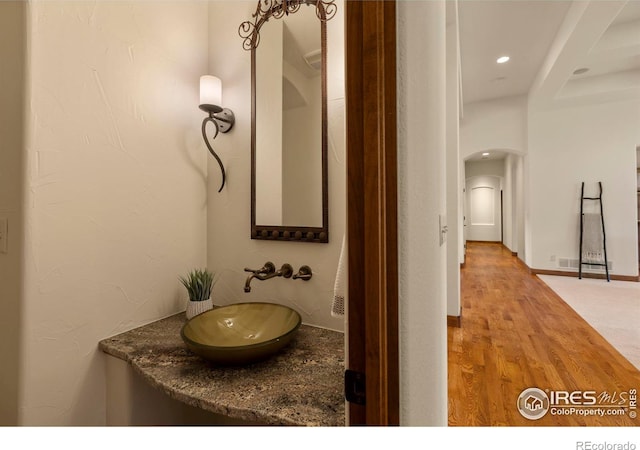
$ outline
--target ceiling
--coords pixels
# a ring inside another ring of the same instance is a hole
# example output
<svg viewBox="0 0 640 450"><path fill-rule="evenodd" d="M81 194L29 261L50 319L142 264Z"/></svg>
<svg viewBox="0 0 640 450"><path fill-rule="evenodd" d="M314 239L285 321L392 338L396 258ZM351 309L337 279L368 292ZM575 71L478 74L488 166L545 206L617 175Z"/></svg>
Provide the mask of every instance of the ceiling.
<svg viewBox="0 0 640 450"><path fill-rule="evenodd" d="M462 93L464 103L482 101L534 92L536 101L549 105L575 105L587 102L600 102L640 97L640 0L616 1L520 0L458 0L458 12L462 74ZM496 59L503 55L511 56L510 62L497 64ZM582 76L572 74L578 68L589 68Z"/></svg>
<svg viewBox="0 0 640 450"><path fill-rule="evenodd" d="M487 100L506 96L521 95L528 91L549 49L557 31L568 9L570 2L560 1L484 1L458 0L462 73L463 99L465 103ZM496 59L503 55L508 55L512 58L507 64L497 64Z"/></svg>
<svg viewBox="0 0 640 450"><path fill-rule="evenodd" d="M320 22L317 18L316 14L315 7L303 7L295 14L288 15L283 18L283 58L308 78L320 76L320 66L311 63L321 61L321 33Z"/></svg>
<svg viewBox="0 0 640 450"><path fill-rule="evenodd" d="M486 152L480 152L476 153L465 159L465 161L470 162L488 161L495 160L501 160L505 158L508 154L508 152L500 150L490 150ZM485 153L490 153L486 156Z"/></svg>
<svg viewBox="0 0 640 450"><path fill-rule="evenodd" d="M529 94L529 102L543 108L581 105L633 99L640 100L640 0L574 1L564 0L458 0L462 94L464 104ZM501 159L505 157L504 152L492 151L488 157L477 154L471 157L470 161ZM506 64L496 64L496 58L507 54L511 58ZM576 69L589 69L581 74L574 74Z"/></svg>

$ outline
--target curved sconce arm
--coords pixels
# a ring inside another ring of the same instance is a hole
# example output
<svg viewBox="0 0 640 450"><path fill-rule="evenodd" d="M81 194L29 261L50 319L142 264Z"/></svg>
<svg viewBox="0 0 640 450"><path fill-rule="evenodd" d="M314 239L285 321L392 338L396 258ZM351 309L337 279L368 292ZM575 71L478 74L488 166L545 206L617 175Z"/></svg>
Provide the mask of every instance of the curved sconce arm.
<svg viewBox="0 0 640 450"><path fill-rule="evenodd" d="M225 133L231 130L235 122L235 117L232 111L228 109L224 109L217 113L209 110L209 116L204 119L202 123L202 135L205 143L209 151L219 164L222 175L222 182L218 192L221 192L224 187L226 180L226 174L224 166L220 158L212 147L206 133L206 125L211 121L215 127L215 133L212 139L214 139L218 136L219 132ZM207 109L202 108L203 110L207 111Z"/></svg>
<svg viewBox="0 0 640 450"><path fill-rule="evenodd" d="M209 75L200 76L200 103L199 108L209 114L202 122L202 133L204 141L209 151L219 164L222 174L222 183L218 192L221 192L225 184L226 178L226 173L222 161L212 147L206 134L206 127L207 123L212 122L215 127L215 133L212 139L216 138L220 132L225 133L231 130L235 122L235 118L234 114L230 109L221 107L222 91L222 83L220 79L214 76Z"/></svg>

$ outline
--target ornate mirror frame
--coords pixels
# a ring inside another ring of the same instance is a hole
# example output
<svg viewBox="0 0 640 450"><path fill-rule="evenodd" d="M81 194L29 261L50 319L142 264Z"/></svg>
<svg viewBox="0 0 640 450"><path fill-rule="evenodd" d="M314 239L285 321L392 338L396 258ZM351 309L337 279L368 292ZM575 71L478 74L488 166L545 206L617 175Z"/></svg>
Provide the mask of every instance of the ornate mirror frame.
<svg viewBox="0 0 640 450"><path fill-rule="evenodd" d="M327 40L326 21L332 19L338 9L333 0L259 0L256 11L252 16L253 21L245 21L240 25L239 34L243 39L243 48L251 52L251 103L252 107L251 146L251 238L260 240L297 241L321 243L327 243L329 239L328 220L328 149L327 84ZM315 227L288 225L278 226L256 224L256 63L256 52L260 39L260 29L270 19L279 19L297 12L302 5L315 6L321 29L321 52L322 56L321 75L322 120L321 131L322 141L321 148L322 156L322 227Z"/></svg>

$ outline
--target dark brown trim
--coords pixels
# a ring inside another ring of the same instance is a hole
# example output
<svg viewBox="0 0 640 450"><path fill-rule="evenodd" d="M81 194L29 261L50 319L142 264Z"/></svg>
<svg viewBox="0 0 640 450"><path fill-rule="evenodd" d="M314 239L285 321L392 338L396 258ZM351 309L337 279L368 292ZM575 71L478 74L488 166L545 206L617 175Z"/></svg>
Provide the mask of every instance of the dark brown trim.
<svg viewBox="0 0 640 450"><path fill-rule="evenodd" d="M461 316L455 316L447 315L447 326L450 327L460 328L461 326Z"/></svg>
<svg viewBox="0 0 640 450"><path fill-rule="evenodd" d="M349 424L399 425L398 302L397 185L396 76L396 2L380 0L362 1L347 0L345 4L346 24L346 79L348 246L349 260L349 301L348 330L349 350L348 368L366 374L366 405L349 404Z"/></svg>
<svg viewBox="0 0 640 450"><path fill-rule="evenodd" d="M358 80L362 77L362 69L359 63L362 59L361 36L357 46L354 42L357 35L362 33L362 5L354 1L345 1L346 24L345 37L346 104L347 154L347 210L348 260L349 309L348 320L348 343L349 357L346 364L349 369L364 373L366 349L364 336L366 325L363 313L366 307L364 297L358 289L363 289L365 285L365 270L353 270L364 263L365 242L361 237L364 227L364 197L360 194L364 188L364 176L363 171L364 149L362 145L364 130L362 126L364 111L362 105L364 99L361 85ZM349 425L366 424L366 409L364 405L349 404Z"/></svg>
<svg viewBox="0 0 640 450"><path fill-rule="evenodd" d="M529 268L529 273L536 275L549 275L558 276L573 277L578 278L578 272L572 272L555 270L537 269L533 269ZM610 275L611 280L621 281L640 282L640 276L632 276L614 275ZM582 272L582 278L601 279L606 279L606 275L602 274Z"/></svg>
<svg viewBox="0 0 640 450"><path fill-rule="evenodd" d="M518 255L518 253L516 252L512 252L514 251L511 252L512 256L517 257Z"/></svg>

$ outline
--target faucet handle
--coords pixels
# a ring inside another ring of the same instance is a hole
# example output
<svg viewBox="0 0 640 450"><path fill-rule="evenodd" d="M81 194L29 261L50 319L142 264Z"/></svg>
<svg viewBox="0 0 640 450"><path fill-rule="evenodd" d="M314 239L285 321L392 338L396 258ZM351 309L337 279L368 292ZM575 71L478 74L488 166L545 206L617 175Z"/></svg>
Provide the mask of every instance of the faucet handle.
<svg viewBox="0 0 640 450"><path fill-rule="evenodd" d="M305 281L311 280L312 276L312 270L309 266L305 265L304 264L294 276L293 274L293 279L301 279Z"/></svg>
<svg viewBox="0 0 640 450"><path fill-rule="evenodd" d="M283 278L290 278L293 274L293 268L290 264L286 263L284 264L283 264L279 272Z"/></svg>
<svg viewBox="0 0 640 450"><path fill-rule="evenodd" d="M256 274L270 274L275 272L276 270L275 264L269 261L267 262L266 262L262 268L258 269L253 269L245 267L243 271L248 272L258 275Z"/></svg>

